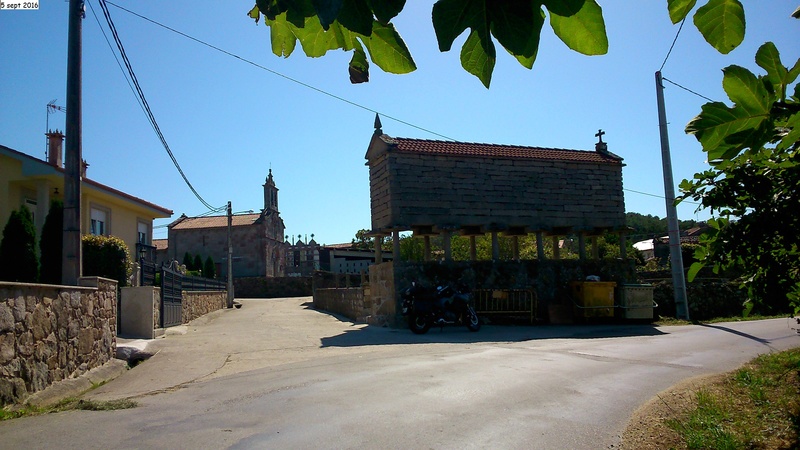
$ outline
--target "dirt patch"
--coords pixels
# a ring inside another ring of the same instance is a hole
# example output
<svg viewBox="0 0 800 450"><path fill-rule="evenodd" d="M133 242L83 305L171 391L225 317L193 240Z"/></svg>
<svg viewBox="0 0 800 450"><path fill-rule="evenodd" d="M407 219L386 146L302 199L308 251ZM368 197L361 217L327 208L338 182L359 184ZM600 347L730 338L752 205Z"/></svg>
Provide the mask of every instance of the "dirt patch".
<svg viewBox="0 0 800 450"><path fill-rule="evenodd" d="M628 450L661 449L685 448L685 444L680 439L678 434L664 423L667 419L683 417L697 405L697 391L701 389L712 391L723 384L728 374L717 374L690 378L662 392L634 412L622 436L621 449Z"/></svg>

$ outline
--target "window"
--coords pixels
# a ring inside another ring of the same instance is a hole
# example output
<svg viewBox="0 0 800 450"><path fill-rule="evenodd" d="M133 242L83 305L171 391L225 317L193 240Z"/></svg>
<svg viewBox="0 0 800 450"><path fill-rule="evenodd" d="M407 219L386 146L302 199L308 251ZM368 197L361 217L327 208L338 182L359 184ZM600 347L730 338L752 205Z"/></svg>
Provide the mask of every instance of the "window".
<svg viewBox="0 0 800 450"><path fill-rule="evenodd" d="M149 232L148 234L149 229L148 224L143 222L138 222L137 227L137 243L144 244L149 244L149 238L148 240Z"/></svg>
<svg viewBox="0 0 800 450"><path fill-rule="evenodd" d="M91 210L91 226L90 231L92 235L106 235L108 231L107 228L107 217L108 215L106 211L92 207Z"/></svg>

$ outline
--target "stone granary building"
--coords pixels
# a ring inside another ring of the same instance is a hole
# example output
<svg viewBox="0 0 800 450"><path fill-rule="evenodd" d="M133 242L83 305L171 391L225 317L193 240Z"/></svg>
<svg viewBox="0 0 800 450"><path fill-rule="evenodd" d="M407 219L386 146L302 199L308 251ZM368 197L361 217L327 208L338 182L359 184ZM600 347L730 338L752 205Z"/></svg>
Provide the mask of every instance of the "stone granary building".
<svg viewBox="0 0 800 450"><path fill-rule="evenodd" d="M233 270L233 277L285 277L285 269L287 245L284 240L285 226L278 209L278 192L271 169L264 185L264 207L260 213L236 215L232 216ZM200 255L204 261L209 255L216 264L221 278L226 278L227 244L227 215L198 217L191 218L183 215L168 226L168 244L165 259L181 261L186 251L191 255Z"/></svg>
<svg viewBox="0 0 800 450"><path fill-rule="evenodd" d="M622 158L609 152L600 132L596 135L599 139L595 151L589 151L399 138L384 135L377 116L375 130L365 157L369 168L372 227L371 234L377 236L394 235L396 261L398 256L398 232L409 231L426 239L426 261L430 253L429 235L442 235L447 237L455 233L472 237L471 252L475 260L474 236L491 234L493 239L493 255L496 260L499 254L497 239L498 234L515 237L536 233L539 259L544 259L543 236L550 236L554 239L569 234L578 234L581 257L586 258L584 237L598 236L604 232L618 232L624 237L625 211L622 183ZM450 259L449 239L444 239L445 260ZM515 259L519 259L518 247L515 243Z"/></svg>

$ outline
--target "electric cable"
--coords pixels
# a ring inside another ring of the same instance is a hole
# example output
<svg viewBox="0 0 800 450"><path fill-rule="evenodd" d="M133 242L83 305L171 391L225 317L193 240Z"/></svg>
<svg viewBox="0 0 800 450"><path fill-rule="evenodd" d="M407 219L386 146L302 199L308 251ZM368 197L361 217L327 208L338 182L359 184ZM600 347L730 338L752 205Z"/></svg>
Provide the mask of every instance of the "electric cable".
<svg viewBox="0 0 800 450"><path fill-rule="evenodd" d="M128 13L172 32L234 58L246 63L309 89L356 107L372 113L379 114L383 117L422 131L452 141L459 142L455 139L386 114L331 93L291 77L218 47L161 23L125 8L110 1L102 0L103 2L116 7Z"/></svg>
<svg viewBox="0 0 800 450"><path fill-rule="evenodd" d="M102 9L110 30L120 53L121 58L124 62L133 84L144 108L147 116L153 128L176 168L192 192L200 202L210 210L216 209L208 203L196 190L183 171L171 150L151 110L125 51L107 7L105 0L99 0L100 7Z"/></svg>

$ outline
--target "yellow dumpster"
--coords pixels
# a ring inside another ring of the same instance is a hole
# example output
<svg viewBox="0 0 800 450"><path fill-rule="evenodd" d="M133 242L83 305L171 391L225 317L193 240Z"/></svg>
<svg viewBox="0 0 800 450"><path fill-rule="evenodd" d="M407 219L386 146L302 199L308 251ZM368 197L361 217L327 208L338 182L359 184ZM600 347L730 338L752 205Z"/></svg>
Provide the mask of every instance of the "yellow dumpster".
<svg viewBox="0 0 800 450"><path fill-rule="evenodd" d="M570 283L572 297L574 301L575 314L576 318L614 318L614 290L616 286L616 282L609 282L589 281L583 282L575 281Z"/></svg>

